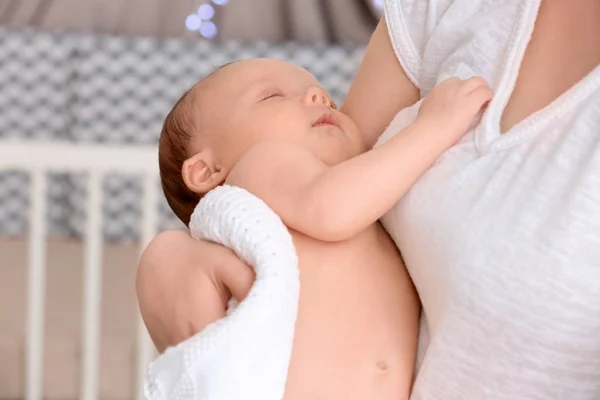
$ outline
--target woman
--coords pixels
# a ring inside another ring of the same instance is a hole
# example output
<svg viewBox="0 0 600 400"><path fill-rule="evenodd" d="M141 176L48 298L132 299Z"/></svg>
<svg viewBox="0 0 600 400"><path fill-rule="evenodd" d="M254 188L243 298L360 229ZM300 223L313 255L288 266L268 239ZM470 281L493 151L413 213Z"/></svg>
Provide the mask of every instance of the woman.
<svg viewBox="0 0 600 400"><path fill-rule="evenodd" d="M600 398L600 22L600 1L516 0L498 2L486 0L388 0L385 17L375 31L343 108L359 125L369 143L374 144L398 110L405 109L395 123L409 122L419 105L418 100L439 82L451 76L481 75L490 83L496 94L479 124L457 145L444 154L383 221L403 255L423 304L419 356L412 399L537 399L560 398L589 400ZM196 327L221 316L202 313L204 305L193 300L210 278L193 272L226 268L240 262L231 252L213 244L194 241L184 232L164 232L149 245L140 263L139 294L143 315L159 348L178 342L192 334ZM182 314L207 320L186 320L185 327L173 324Z"/></svg>

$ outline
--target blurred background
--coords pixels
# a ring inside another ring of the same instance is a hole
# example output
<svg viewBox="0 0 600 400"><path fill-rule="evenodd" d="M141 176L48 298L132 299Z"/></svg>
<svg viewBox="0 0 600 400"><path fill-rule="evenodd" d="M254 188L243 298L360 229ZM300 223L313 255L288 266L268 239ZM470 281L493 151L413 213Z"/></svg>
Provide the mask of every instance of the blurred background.
<svg viewBox="0 0 600 400"><path fill-rule="evenodd" d="M195 31L199 30L201 36L213 38L220 42L230 40L246 42L263 41L274 43L292 40L307 43L321 42L362 44L366 43L382 9L381 0L216 0L212 1L190 0L0 0L0 23L13 27L31 26L39 29L96 33L103 34L146 36L161 38L168 37L180 37L194 38L198 36ZM215 23L217 30L209 23L202 29L187 17L198 13L203 20Z"/></svg>
<svg viewBox="0 0 600 400"><path fill-rule="evenodd" d="M142 226L150 224L153 231L182 227L169 210L159 188L158 178L151 181L156 191L156 215L150 219L142 212L143 176L119 171L102 174L99 182L99 236L93 239L100 250L89 251L89 165L72 165L68 172L51 167L53 160L61 160L61 153L44 152L48 143L68 144L71 150L81 147L102 150L107 148L140 149L138 164L155 161L154 155L163 118L182 92L216 67L233 60L254 57L284 58L311 70L339 103L348 89L361 60L364 48L382 13L379 0L0 0L0 153L14 143L25 144L25 150L13 157L20 159L20 167L0 165L0 400L32 399L139 399L138 369L144 358L140 356L137 307L134 289L135 270L141 248L147 243ZM43 244L32 245L32 207L35 202L44 204L41 209ZM44 158L45 185L37 192L32 189L32 172L38 158ZM110 154L101 158L103 168L112 163ZM88 266L98 264L90 279ZM97 307L88 299L96 297Z"/></svg>

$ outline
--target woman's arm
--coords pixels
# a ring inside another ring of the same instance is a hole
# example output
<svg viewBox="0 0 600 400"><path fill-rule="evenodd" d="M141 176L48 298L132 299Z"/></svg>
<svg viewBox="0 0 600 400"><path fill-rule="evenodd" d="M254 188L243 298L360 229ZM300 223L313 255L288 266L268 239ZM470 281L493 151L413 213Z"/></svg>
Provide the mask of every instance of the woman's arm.
<svg viewBox="0 0 600 400"><path fill-rule="evenodd" d="M341 111L350 116L357 124L363 134L368 145L372 147L395 115L401 110L417 102L420 96L419 90L410 80L398 60L393 49L385 20L382 17L368 45L364 57L350 89L341 107Z"/></svg>

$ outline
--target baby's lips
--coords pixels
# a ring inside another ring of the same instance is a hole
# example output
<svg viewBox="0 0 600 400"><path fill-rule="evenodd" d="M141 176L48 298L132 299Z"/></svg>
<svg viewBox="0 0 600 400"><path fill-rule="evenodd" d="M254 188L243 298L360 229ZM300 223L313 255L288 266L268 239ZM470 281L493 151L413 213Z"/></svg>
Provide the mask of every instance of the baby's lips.
<svg viewBox="0 0 600 400"><path fill-rule="evenodd" d="M332 125L338 127L340 127L339 123L338 123L330 112L325 112L313 123L313 127L321 125Z"/></svg>

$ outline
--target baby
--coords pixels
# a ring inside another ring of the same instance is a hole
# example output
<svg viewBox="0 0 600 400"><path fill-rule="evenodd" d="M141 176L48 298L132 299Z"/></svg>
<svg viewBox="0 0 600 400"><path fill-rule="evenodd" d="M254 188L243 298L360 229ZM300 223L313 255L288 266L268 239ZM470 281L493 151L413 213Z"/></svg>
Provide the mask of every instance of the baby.
<svg viewBox="0 0 600 400"><path fill-rule="evenodd" d="M411 388L417 341L419 302L397 248L378 221L408 190L442 153L461 138L493 93L481 78L447 80L431 91L422 103L417 120L385 143L372 149L367 148L355 123L337 109L330 97L309 72L287 62L268 59L251 59L226 65L199 82L178 101L166 118L159 145L159 162L164 193L174 212L186 224L202 196L218 186L225 184L241 187L264 201L281 219L290 231L298 255L300 274L300 298L292 353L285 393L285 400L328 399L364 399L395 400L408 398ZM225 290L242 301L251 283L239 279L253 280L243 264L238 272L224 271L213 276L216 291Z"/></svg>

